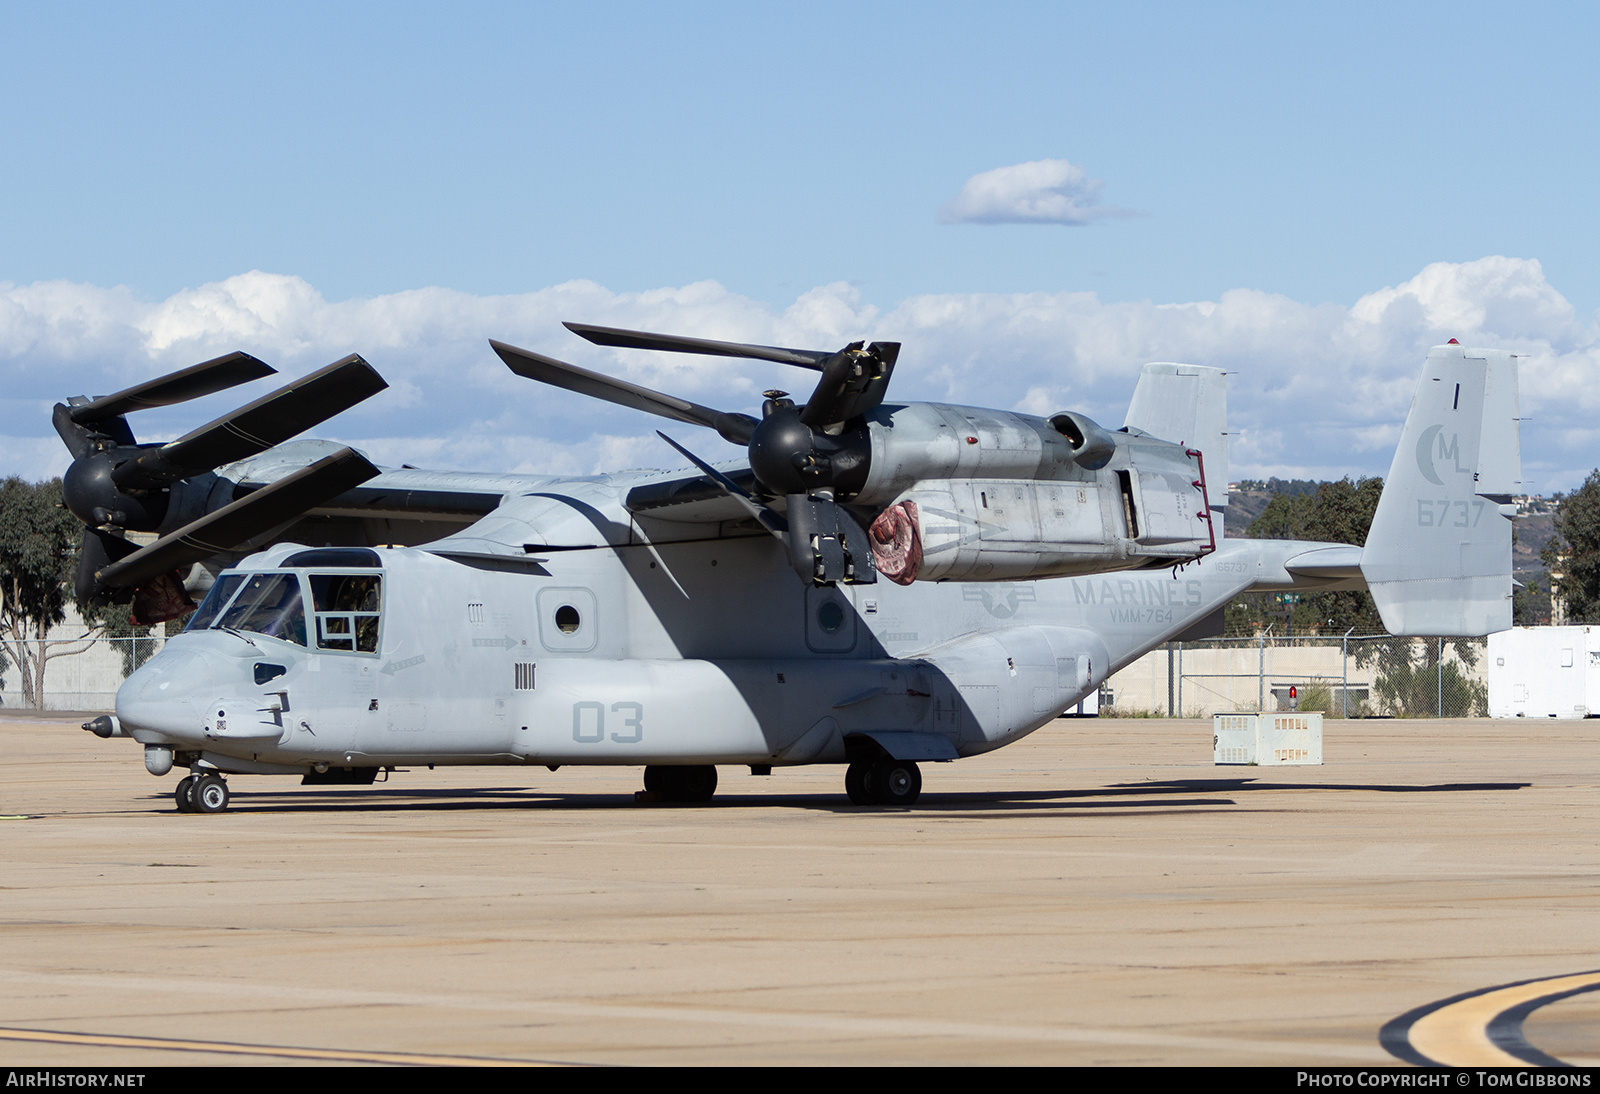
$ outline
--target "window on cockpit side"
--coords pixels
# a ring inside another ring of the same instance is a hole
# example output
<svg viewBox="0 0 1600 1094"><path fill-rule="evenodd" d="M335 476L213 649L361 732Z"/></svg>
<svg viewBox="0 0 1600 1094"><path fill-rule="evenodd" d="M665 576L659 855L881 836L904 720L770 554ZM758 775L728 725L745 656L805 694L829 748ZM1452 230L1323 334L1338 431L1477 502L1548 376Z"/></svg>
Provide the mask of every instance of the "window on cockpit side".
<svg viewBox="0 0 1600 1094"><path fill-rule="evenodd" d="M326 650L376 653L378 648L381 595L381 579L379 575L368 572L351 574L309 574L316 626L317 648Z"/></svg>

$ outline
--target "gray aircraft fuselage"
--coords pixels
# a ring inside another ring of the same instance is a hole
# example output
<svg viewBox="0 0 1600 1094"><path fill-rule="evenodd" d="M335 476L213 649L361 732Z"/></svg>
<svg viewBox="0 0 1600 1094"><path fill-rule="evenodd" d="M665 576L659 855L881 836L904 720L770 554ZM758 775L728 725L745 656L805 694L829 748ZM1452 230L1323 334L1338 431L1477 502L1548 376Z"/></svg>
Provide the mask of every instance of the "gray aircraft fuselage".
<svg viewBox="0 0 1600 1094"><path fill-rule="evenodd" d="M1323 544L1228 540L1203 561L1180 567L1038 581L818 587L801 583L770 536L743 537L539 553L518 569L486 569L411 547L375 551L376 567L282 566L305 549L285 544L246 560L232 574L284 574L301 586L302 619L274 627L280 636L233 628L190 629L131 677L118 694L117 716L136 740L192 753L224 772L304 770L308 765L486 764L792 764L846 761L849 735L915 734L898 742L920 759L948 759L997 749L1053 719L1153 645L1188 629L1250 586L1295 586L1282 562ZM339 612L316 611L313 577L377 576L377 634L371 652L346 647ZM950 742L949 755L925 754L936 739Z"/></svg>

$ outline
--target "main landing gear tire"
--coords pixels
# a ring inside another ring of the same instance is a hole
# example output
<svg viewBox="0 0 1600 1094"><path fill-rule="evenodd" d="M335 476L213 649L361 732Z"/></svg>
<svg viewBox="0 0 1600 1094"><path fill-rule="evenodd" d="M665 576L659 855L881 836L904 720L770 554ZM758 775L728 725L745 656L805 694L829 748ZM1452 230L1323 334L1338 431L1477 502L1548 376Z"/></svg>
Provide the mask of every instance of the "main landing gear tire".
<svg viewBox="0 0 1600 1094"><path fill-rule="evenodd" d="M196 811L194 800L194 785L199 777L191 774L180 779L174 790L174 797L177 809L180 813L191 813Z"/></svg>
<svg viewBox="0 0 1600 1094"><path fill-rule="evenodd" d="M912 761L884 760L873 766L867 780L867 786L879 803L888 806L909 806L915 803L920 795L922 781L918 765Z"/></svg>
<svg viewBox="0 0 1600 1094"><path fill-rule="evenodd" d="M915 803L920 795L921 777L917 764L911 761L883 759L872 763L852 763L847 769L845 779L846 792L851 802L860 805L873 804L889 806L909 806Z"/></svg>
<svg viewBox="0 0 1600 1094"><path fill-rule="evenodd" d="M714 765L651 765L644 769L644 785L646 790L660 795L667 802L703 803L712 799L719 779Z"/></svg>
<svg viewBox="0 0 1600 1094"><path fill-rule="evenodd" d="M867 775L871 765L864 763L853 763L848 766L845 776L845 786L847 795L851 803L857 805L867 805L874 804L874 800L867 790L866 783Z"/></svg>
<svg viewBox="0 0 1600 1094"><path fill-rule="evenodd" d="M195 813L217 813L225 810L229 802L229 793L226 782L218 774L206 774L198 777L193 785L192 798Z"/></svg>

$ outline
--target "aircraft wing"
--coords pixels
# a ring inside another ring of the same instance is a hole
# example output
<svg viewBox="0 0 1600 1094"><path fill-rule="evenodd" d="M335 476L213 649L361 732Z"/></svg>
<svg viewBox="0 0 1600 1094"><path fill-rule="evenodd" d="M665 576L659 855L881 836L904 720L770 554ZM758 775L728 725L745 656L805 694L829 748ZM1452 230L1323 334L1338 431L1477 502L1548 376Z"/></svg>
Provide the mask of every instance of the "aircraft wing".
<svg viewBox="0 0 1600 1094"><path fill-rule="evenodd" d="M354 488L309 511L308 515L315 517L352 517L396 520L475 521L498 507L504 498L503 492L471 489L472 482L456 485L440 484L417 489L394 480L392 471L390 481L385 482L383 473L370 485Z"/></svg>
<svg viewBox="0 0 1600 1094"><path fill-rule="evenodd" d="M708 475L682 475L676 477L644 483L630 489L625 498L626 508L637 517L693 524L717 524L750 519L750 513L743 503ZM751 494L761 494L762 490L749 466L735 465L731 470L719 469L738 486Z"/></svg>
<svg viewBox="0 0 1600 1094"><path fill-rule="evenodd" d="M382 542L415 545L440 538L475 522L497 508L507 495L523 493L549 483L550 477L390 468L352 490L348 490L306 511L301 521L324 527L340 522L350 526L348 535L334 536L352 542ZM277 446L253 458L217 469L220 478L233 483L232 498L237 501L324 456L324 449L338 447L331 442L308 439ZM298 525L277 538L293 539L302 532ZM315 537L319 541L329 538L326 534Z"/></svg>

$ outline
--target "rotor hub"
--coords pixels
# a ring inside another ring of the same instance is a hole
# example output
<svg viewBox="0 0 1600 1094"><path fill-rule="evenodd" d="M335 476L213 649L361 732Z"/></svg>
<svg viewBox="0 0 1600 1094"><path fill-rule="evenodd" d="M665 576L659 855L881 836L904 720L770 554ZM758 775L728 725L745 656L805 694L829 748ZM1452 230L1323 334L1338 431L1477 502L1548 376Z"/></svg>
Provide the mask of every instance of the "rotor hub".
<svg viewBox="0 0 1600 1094"><path fill-rule="evenodd" d="M870 460L870 440L864 424L835 436L813 429L801 421L801 410L792 405L773 407L757 426L751 437L748 453L751 468L759 482L774 494L802 493L831 487L840 496L852 496L864 485Z"/></svg>
<svg viewBox="0 0 1600 1094"><path fill-rule="evenodd" d="M112 477L113 469L129 457L125 448L118 457L111 451L100 451L74 460L63 475L63 499L68 509L88 526L95 527L108 525L135 531L152 531L159 527L167 512L170 494L165 490L130 494L118 489Z"/></svg>

